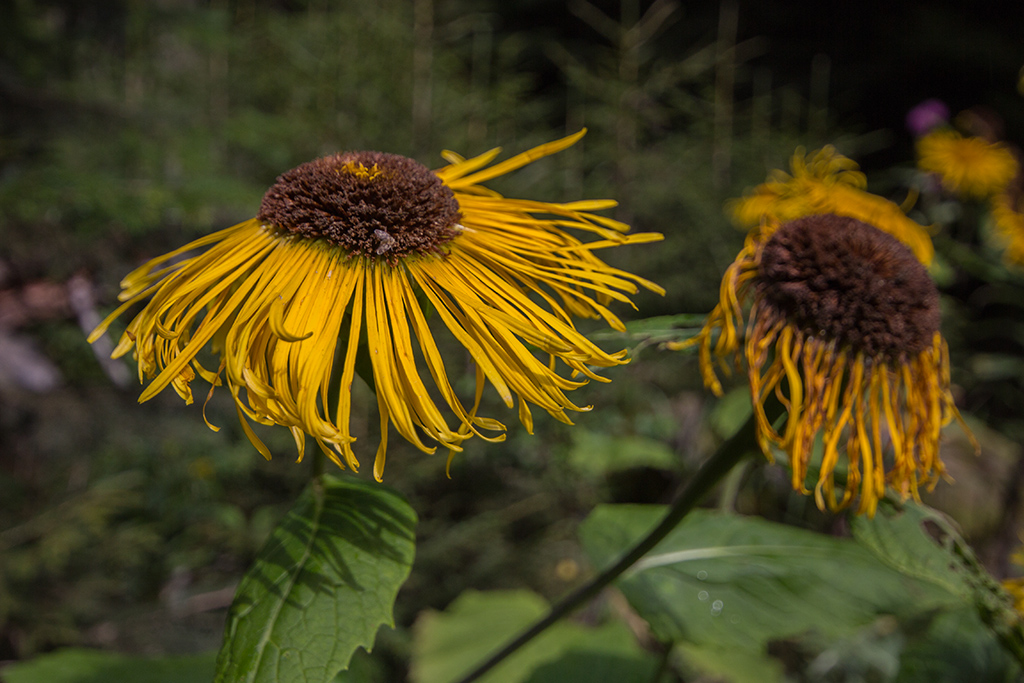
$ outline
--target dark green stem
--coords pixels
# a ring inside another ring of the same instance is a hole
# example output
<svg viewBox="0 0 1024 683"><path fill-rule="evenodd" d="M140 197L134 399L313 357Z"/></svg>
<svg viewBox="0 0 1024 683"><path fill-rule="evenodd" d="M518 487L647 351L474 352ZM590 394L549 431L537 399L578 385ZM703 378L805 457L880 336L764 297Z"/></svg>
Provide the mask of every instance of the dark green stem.
<svg viewBox="0 0 1024 683"><path fill-rule="evenodd" d="M743 426L729 439L721 444L714 454L709 457L682 489L659 524L614 564L606 569L588 583L575 591L554 606L546 616L518 636L463 678L457 683L470 683L478 679L510 655L564 617L592 599L668 535L679 523L746 454L757 449L755 431L757 425L752 415Z"/></svg>
<svg viewBox="0 0 1024 683"><path fill-rule="evenodd" d="M312 463L312 474L314 479L319 479L324 474L325 468L326 457L322 451L318 448L313 450Z"/></svg>
<svg viewBox="0 0 1024 683"><path fill-rule="evenodd" d="M661 643L662 651L658 659L658 664L650 683L657 683L662 680L669 669L670 658L673 650L672 643Z"/></svg>

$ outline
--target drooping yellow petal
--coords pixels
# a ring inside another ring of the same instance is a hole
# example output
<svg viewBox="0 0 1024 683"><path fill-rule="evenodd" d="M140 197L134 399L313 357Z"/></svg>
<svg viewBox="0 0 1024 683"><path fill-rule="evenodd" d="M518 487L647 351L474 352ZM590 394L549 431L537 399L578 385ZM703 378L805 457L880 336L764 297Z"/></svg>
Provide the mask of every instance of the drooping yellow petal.
<svg viewBox="0 0 1024 683"><path fill-rule="evenodd" d="M948 352L940 334L899 338L900 330L924 329L937 324L938 296L920 261L872 225L843 218L817 215L751 232L743 249L723 276L719 301L699 335L675 348L697 345L704 384L717 393L723 391L716 374L716 360L745 360L759 445L770 459L775 448L788 454L794 490L807 492L810 467L819 435L822 459L813 491L819 508L839 509L857 500L857 512L872 516L888 484L901 496L918 498L921 487L932 488L945 471L937 453L941 427L960 417L951 397ZM881 332L870 318L865 329L836 326L835 320L849 327L859 322L857 308L843 308L842 297L866 307L877 317L879 312L870 302L873 285L887 268L897 268L905 292L887 292L887 300L901 297L906 305L887 313L910 317L892 321L891 331ZM820 240L822 235L836 236L852 247L841 257L855 260L846 272L836 263L834 245L827 240L815 250L794 246ZM787 412L783 428L777 430L768 418L763 404L774 395ZM782 258L804 257L805 262L786 261L780 275L765 265L764 253L770 241L775 265ZM847 466L842 494L836 492L836 471L844 454ZM835 291L820 286L826 279L840 283ZM849 237L837 236L836 230L849 231ZM740 344L739 334L745 327L745 340ZM782 242L772 242L777 235L784 235Z"/></svg>
<svg viewBox="0 0 1024 683"><path fill-rule="evenodd" d="M607 265L593 254L597 249L656 241L660 234L629 235L626 224L595 212L615 207L616 201L599 199L552 203L506 198L480 184L572 145L584 131L494 164L498 149L470 159L446 152L449 165L435 172L401 157L371 152L344 153L312 162L283 174L265 196L259 217L203 238L141 266L123 280L122 304L89 337L94 340L133 305L151 299L129 324L114 352L119 356L134 350L145 401L169 386L190 403L195 376L231 392L244 433L262 455L271 456L249 422L288 427L301 460L307 435L335 463L355 469L360 465L354 450L352 387L363 354L368 355L381 429L373 476L382 477L390 428L421 451L433 453L439 444L454 454L472 435L496 442L505 438L503 423L478 414L487 384L510 409L518 401L518 415L528 431L534 427L530 403L571 425L568 413L591 409L571 402L567 394L590 380L609 381L596 370L626 363L625 351L605 352L574 327L576 317L602 318L616 330L624 327L610 307L614 301L628 305L640 286L662 294L655 283ZM428 305L477 366L473 403L468 410L453 385L424 307ZM208 346L218 358L218 372L205 369L196 356Z"/></svg>

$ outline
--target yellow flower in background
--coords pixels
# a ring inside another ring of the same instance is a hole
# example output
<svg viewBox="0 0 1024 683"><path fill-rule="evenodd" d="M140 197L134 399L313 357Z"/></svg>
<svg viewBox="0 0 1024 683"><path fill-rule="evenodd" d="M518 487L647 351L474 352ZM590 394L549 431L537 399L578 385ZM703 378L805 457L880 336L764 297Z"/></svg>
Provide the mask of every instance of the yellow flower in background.
<svg viewBox="0 0 1024 683"><path fill-rule="evenodd" d="M947 346L939 331L939 295L923 264L911 249L892 235L858 219L829 213L802 217L783 223L767 223L753 230L722 280L719 302L698 336L673 348L698 344L704 383L718 396L723 390L714 370L745 361L761 449L771 460L774 447L783 450L790 460L793 488L806 494L809 464L819 436L823 454L814 494L818 508L840 509L859 497L857 512L873 515L888 483L903 496L918 497L920 486L932 487L944 472L938 445L941 428L955 418L963 424L951 395ZM764 404L774 393L788 411L784 424L778 432L766 415ZM833 474L843 452L847 463L845 489L838 495Z"/></svg>
<svg viewBox="0 0 1024 683"><path fill-rule="evenodd" d="M1018 172L1018 165L1011 152L1002 143L991 143L980 137L964 137L957 132L947 129L937 129L917 141L918 165L921 170L938 175L944 188L967 198L985 198L1003 190Z"/></svg>
<svg viewBox="0 0 1024 683"><path fill-rule="evenodd" d="M113 354L118 358L134 348L141 381L152 380L139 399L144 402L170 386L189 404L196 373L214 387L226 382L248 438L267 459L271 455L247 421L288 426L302 459L306 434L339 466L358 467L350 431L351 387L360 357L370 365L382 430L373 473L381 479L390 425L418 449L432 454L439 445L456 452L471 435L501 441L505 426L497 420L476 415L487 382L509 407L517 402L520 421L532 431L531 403L570 425L566 412L590 409L573 404L565 394L590 380L607 381L591 369L626 364L625 351L605 353L574 328L573 317L602 318L615 329L625 328L607 306L612 300L628 303L639 285L661 294L659 286L603 263L593 252L608 247L661 240L659 233L626 235L627 225L591 212L616 206L610 199L559 204L505 198L481 184L574 144L585 131L491 165L500 149L467 160L445 151L448 165L435 172L408 158L376 152L347 152L306 163L280 176L264 197L258 217L200 239L145 264L123 280L122 303L89 337L92 342L133 304L151 299L129 324ZM472 406L456 395L428 319L432 310L476 364L476 389ZM218 368L205 367L198 355L209 343ZM584 243L565 229L595 234L597 239ZM425 366L434 382L429 388L420 374ZM201 247L206 251L177 260Z"/></svg>
<svg viewBox="0 0 1024 683"><path fill-rule="evenodd" d="M1024 578L1008 579L1002 582L1003 588L1010 594L1013 599L1015 611L1024 618Z"/></svg>
<svg viewBox="0 0 1024 683"><path fill-rule="evenodd" d="M1006 191L998 194L992 198L990 207L994 231L1004 250L1004 259L1006 263L1020 267L1024 267L1024 213L1022 209L1020 195Z"/></svg>
<svg viewBox="0 0 1024 683"><path fill-rule="evenodd" d="M728 207L735 221L743 228L759 228L764 224L779 224L809 215L831 214L853 218L870 224L895 237L908 246L922 263L929 266L935 252L928 232L920 225L908 218L899 206L881 197L866 192L866 178L858 169L856 162L840 154L831 146L827 146L807 156L801 148L797 150L791 160L791 175L779 170L773 171L768 180L740 199L730 202Z"/></svg>
<svg viewBox="0 0 1024 683"><path fill-rule="evenodd" d="M1013 598L1015 610L1021 618L1024 618L1024 577L1015 577L1003 581L1002 586L1010 595ZM1010 558L1011 562L1019 567L1024 567L1024 547L1019 547Z"/></svg>

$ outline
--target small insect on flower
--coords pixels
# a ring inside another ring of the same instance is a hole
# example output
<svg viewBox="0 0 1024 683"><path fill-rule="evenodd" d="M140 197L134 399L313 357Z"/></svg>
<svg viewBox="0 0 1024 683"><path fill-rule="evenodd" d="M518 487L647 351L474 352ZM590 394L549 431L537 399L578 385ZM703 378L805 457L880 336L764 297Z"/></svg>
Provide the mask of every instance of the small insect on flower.
<svg viewBox="0 0 1024 683"><path fill-rule="evenodd" d="M375 251L376 255L383 255L392 249L396 243L396 241L386 230L380 229L374 229L374 236L378 239L379 243Z"/></svg>
<svg viewBox="0 0 1024 683"><path fill-rule="evenodd" d="M358 468L350 426L352 386L360 347L370 359L381 430L373 474L382 477L390 426L420 450L432 454L439 445L454 453L473 435L495 442L504 438L503 423L477 414L487 385L532 430L531 404L571 425L567 412L590 409L573 403L566 394L590 380L608 381L594 370L627 363L626 351L606 353L575 328L573 318L602 318L616 330L625 328L608 306L613 300L629 305L639 286L661 293L658 285L605 264L594 253L603 248L662 240L654 233L629 234L627 225L592 212L616 206L610 199L552 203L506 198L483 186L485 182L564 149L582 137L583 131L494 164L499 149L468 159L445 151L446 166L434 171L406 157L378 152L345 152L306 163L281 175L264 197L257 217L203 238L143 265L123 280L120 306L89 336L92 342L132 306L150 300L128 325L113 355L135 354L141 381L151 380L139 400L148 400L170 385L187 403L192 401L191 384L197 374L214 387L227 384L246 435L265 458L271 456L248 422L283 425L291 430L301 460L307 434L337 465ZM476 364L475 392L470 404L456 394L426 309L432 309L450 340L461 345ZM197 356L209 344L220 366L205 368ZM177 262L172 259L202 248L206 250ZM433 381L431 388L422 379L424 365ZM586 243L573 233L597 235Z"/></svg>

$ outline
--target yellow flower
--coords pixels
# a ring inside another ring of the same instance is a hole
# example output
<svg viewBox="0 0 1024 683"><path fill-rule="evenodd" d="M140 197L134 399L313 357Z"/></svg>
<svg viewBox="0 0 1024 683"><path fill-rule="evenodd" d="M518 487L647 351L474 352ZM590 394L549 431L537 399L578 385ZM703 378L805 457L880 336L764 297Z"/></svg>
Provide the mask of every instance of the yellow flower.
<svg viewBox="0 0 1024 683"><path fill-rule="evenodd" d="M1010 595L1013 599L1015 611L1024 619L1024 578L1018 577L1017 578L1007 579L1002 582L1002 586Z"/></svg>
<svg viewBox="0 0 1024 683"><path fill-rule="evenodd" d="M917 143L919 169L938 175L943 185L949 190L967 198L986 198L1002 190L1011 181L1018 171L1017 163L1010 151L1000 143L991 143L979 137L964 137L955 131L944 129L938 129L920 138Z"/></svg>
<svg viewBox="0 0 1024 683"><path fill-rule="evenodd" d="M1017 577L1004 580L1002 583L1003 588L1008 592L1013 599L1014 603L1014 608L1020 617L1024 619L1024 577ZM1019 547L1013 554L1010 559L1013 563L1019 567L1024 567L1024 547Z"/></svg>
<svg viewBox="0 0 1024 683"><path fill-rule="evenodd" d="M518 401L519 419L531 431L531 403L570 425L566 412L590 409L573 404L565 394L590 380L608 381L591 369L626 364L625 351L605 353L574 328L573 317L601 318L618 330L624 326L606 306L612 300L628 303L638 284L661 294L658 285L608 266L593 254L600 248L661 240L657 233L626 235L627 225L590 212L615 206L614 200L595 200L558 204L505 198L481 184L574 144L585 131L492 165L498 149L468 160L446 151L448 165L434 172L408 158L375 152L347 152L306 163L280 176L264 197L258 217L203 238L143 265L122 281L121 305L91 335L92 342L134 303L151 299L127 327L113 355L118 358L134 348L141 381L153 378L139 399L144 402L171 385L186 402L192 402L191 383L197 373L214 387L226 382L246 435L267 459L271 455L247 421L287 426L293 434L301 461L307 433L337 465L358 468L350 429L351 385L362 357L371 368L382 434L374 465L375 478L382 477L389 425L420 450L433 454L438 444L455 452L473 434L489 440L503 440L504 424L476 414L487 382L510 408ZM476 364L476 392L471 407L457 397L427 318L432 310ZM204 368L197 354L210 343L220 367ZM564 228L595 234L599 239L583 243ZM434 382L429 389L420 375L425 366ZM569 370L570 378L558 371L558 360ZM204 246L205 252L175 260Z"/></svg>
<svg viewBox="0 0 1024 683"><path fill-rule="evenodd" d="M726 359L745 360L761 449L771 460L774 447L789 455L793 488L805 493L810 458L820 433L823 456L814 493L819 509L847 507L859 494L858 511L872 516L889 483L903 496L917 497L920 485L933 486L944 471L938 450L940 428L959 415L950 393L948 350L939 330L939 294L923 265L910 249L888 233L858 219L829 213L802 217L779 225L770 222L750 233L741 252L727 270L721 285L721 299L697 337L674 348L698 344L703 381L717 396L722 393L714 362L728 372ZM789 413L779 432L766 416L764 404L775 393ZM833 475L843 449L848 463L845 490L838 496Z"/></svg>
<svg viewBox="0 0 1024 683"><path fill-rule="evenodd" d="M1020 195L1005 190L991 199L991 213L996 234L1004 248L1004 259L1008 264L1015 265L1019 267L1024 266L1024 213L1021 209Z"/></svg>
<svg viewBox="0 0 1024 683"><path fill-rule="evenodd" d="M730 202L729 207L735 221L744 228L759 228L763 225L782 223L806 216L826 213L853 218L870 224L892 235L907 245L922 263L929 266L935 252L930 238L924 228L907 217L898 205L865 191L867 181L855 162L839 153L830 145L806 156L799 148L791 159L792 176L780 170L774 171L765 182L741 199Z"/></svg>

